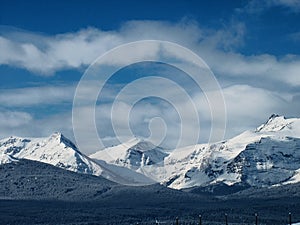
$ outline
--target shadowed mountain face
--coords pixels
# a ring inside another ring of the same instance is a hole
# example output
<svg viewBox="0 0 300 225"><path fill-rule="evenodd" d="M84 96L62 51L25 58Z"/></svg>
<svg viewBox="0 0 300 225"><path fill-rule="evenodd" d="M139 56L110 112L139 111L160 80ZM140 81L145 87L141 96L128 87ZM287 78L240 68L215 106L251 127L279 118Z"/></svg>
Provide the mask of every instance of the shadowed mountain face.
<svg viewBox="0 0 300 225"><path fill-rule="evenodd" d="M118 199L120 202L124 196L126 200L124 202L136 195L140 195L144 197L142 198L133 199L137 204L139 200L143 203L147 202L163 201L163 199L172 199L174 196L174 201L179 201L178 199L187 197L187 199L191 200L196 196L187 193L167 188L158 184L141 187L141 186L134 187L121 185L117 184L98 176L81 174L61 169L45 163L23 159L18 161L6 164L0 165L0 199L32 199L80 201L94 201L106 199ZM132 205L132 201L126 203ZM199 199L201 196L197 196Z"/></svg>
<svg viewBox="0 0 300 225"><path fill-rule="evenodd" d="M0 199L44 199L53 200L57 199L64 200L89 200L96 199L99 195L108 191L116 185L116 184L103 178L89 175L85 175L64 170L45 163L23 159L7 164L0 165Z"/></svg>
<svg viewBox="0 0 300 225"><path fill-rule="evenodd" d="M218 196L204 192L196 194L170 189L157 184L143 187L122 186L100 177L72 172L44 163L24 159L0 165L0 203L1 223L6 224L106 224L139 224L154 224L156 219L169 224L174 223L175 217L179 216L182 221L195 223L200 212L203 216L204 224L223 224L224 213L230 213L229 222L240 224L242 219L243 224L253 224L253 214L257 212L261 213L260 221L268 224L277 225L284 225L286 214L290 211L295 212L300 206L299 185L295 184L274 188L271 193L266 189L250 189L230 195Z"/></svg>

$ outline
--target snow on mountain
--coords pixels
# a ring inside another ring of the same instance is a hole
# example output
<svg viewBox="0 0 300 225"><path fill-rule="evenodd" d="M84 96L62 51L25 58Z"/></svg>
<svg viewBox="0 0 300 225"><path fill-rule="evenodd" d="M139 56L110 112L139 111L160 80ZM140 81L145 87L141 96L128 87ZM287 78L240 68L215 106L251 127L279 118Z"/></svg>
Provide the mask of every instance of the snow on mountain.
<svg viewBox="0 0 300 225"><path fill-rule="evenodd" d="M291 119L287 119L282 116L272 115L269 120L254 131L247 131L233 138L223 142L210 144L197 145L174 150L164 161L164 167L171 176L166 176L163 182L170 187L178 189L196 186L203 186L222 182L228 185L232 185L241 182L253 186L267 186L291 182L296 182L300 181L299 177L300 159L300 119L295 118Z"/></svg>
<svg viewBox="0 0 300 225"><path fill-rule="evenodd" d="M274 137L262 137L260 141L247 145L246 149L233 159L227 166L227 171L237 172L240 174L242 181L252 186L268 186L280 184L289 180L296 174L296 172L300 167L300 138L295 138L287 137L283 140L281 136L279 140Z"/></svg>
<svg viewBox="0 0 300 225"><path fill-rule="evenodd" d="M125 143L96 152L88 157L78 151L75 145L61 134L56 133L47 138L26 138L12 137L0 140L0 164L7 163L23 158L44 162L65 169L77 172L96 175L102 175L107 178L120 183L132 185L150 184L155 181L175 189L180 189L198 186L206 186L222 183L227 185L242 184L258 187L275 186L300 182L300 119L295 118L287 119L282 116L272 115L267 122L252 131L246 131L235 137L221 142L209 144L199 144L176 149L167 154L162 148L155 146L149 142L135 138Z"/></svg>
<svg viewBox="0 0 300 225"><path fill-rule="evenodd" d="M107 148L99 151L89 156L93 160L101 165L105 162L105 168L119 175L118 180L114 178L114 181L124 184L135 185L143 185L152 184L157 182L157 175L153 176L155 170L158 165L162 165L164 158L169 155L160 147L156 146L149 142L139 139L135 138L119 145ZM125 181L121 180L119 178L126 178ZM158 171L160 175L162 171Z"/></svg>
<svg viewBox="0 0 300 225"><path fill-rule="evenodd" d="M263 124L253 131L246 131L239 135L226 141L210 144L199 144L174 150L167 155L163 150L154 146L150 143L135 139L123 144L102 150L90 156L90 157L98 160L102 160L109 164L129 168L145 175L171 188L179 189L197 186L205 186L213 184L224 183L228 185L233 185L239 183L260 187L299 182L300 178L300 119L295 118L287 119L282 116L272 115L267 122Z"/></svg>
<svg viewBox="0 0 300 225"><path fill-rule="evenodd" d="M11 137L1 140L0 141L0 163L3 164L12 162L19 159L27 159L41 162L53 165L60 168L84 174L90 174L98 176L100 175L112 181L118 182L127 185L153 184L155 182L149 178L133 170L115 165L108 164L102 160L94 160L81 153L74 144L60 133L55 133L47 138L31 138ZM128 163L132 164L132 168L137 165L151 163L150 156L149 154L152 153L151 159L153 159L156 163L160 156L159 153L152 152L152 147L150 143L142 142L136 142L133 141L123 144L123 147L128 146L130 149L128 156ZM146 149L150 151L146 153L138 155ZM119 148L114 149L122 152Z"/></svg>
<svg viewBox="0 0 300 225"><path fill-rule="evenodd" d="M0 156L0 165L3 164L10 163L18 161L18 160L9 155L2 153Z"/></svg>
<svg viewBox="0 0 300 225"><path fill-rule="evenodd" d="M273 114L271 117L269 117L268 121L260 126L256 129L256 132L273 132L282 131L288 134L288 133L293 134L299 135L300 131L300 126L299 128L300 123L300 119L296 118L290 118L288 119L283 116L281 116Z"/></svg>
<svg viewBox="0 0 300 225"><path fill-rule="evenodd" d="M1 164L9 162L12 160L25 158L26 159L47 163L61 168L76 172L87 174L100 175L102 171L101 167L92 161L86 156L80 152L78 150L74 144L60 133L54 133L48 138L30 138L11 137L4 139L0 140L0 146Z"/></svg>
<svg viewBox="0 0 300 225"><path fill-rule="evenodd" d="M297 169L292 177L287 181L282 184L292 184L300 182L300 169Z"/></svg>
<svg viewBox="0 0 300 225"><path fill-rule="evenodd" d="M153 145L152 143L135 138L128 141L128 142L99 151L89 156L91 158L97 160L102 160L110 164L124 167L136 170L140 169L141 167L153 165L162 162L167 155L162 148Z"/></svg>

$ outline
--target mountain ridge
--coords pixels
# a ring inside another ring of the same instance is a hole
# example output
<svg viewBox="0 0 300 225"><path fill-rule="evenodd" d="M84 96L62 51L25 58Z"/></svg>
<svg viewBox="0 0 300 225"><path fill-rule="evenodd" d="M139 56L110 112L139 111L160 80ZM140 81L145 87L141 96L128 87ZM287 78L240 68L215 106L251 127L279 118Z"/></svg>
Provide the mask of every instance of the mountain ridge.
<svg viewBox="0 0 300 225"><path fill-rule="evenodd" d="M0 151L2 158L7 156L16 158L17 159L22 158L46 163L62 168L72 171L82 173L96 175L100 175L102 171L101 167L89 160L87 156L80 152L74 144L68 139L58 132L56 132L47 138L24 138L13 136L0 140Z"/></svg>
<svg viewBox="0 0 300 225"><path fill-rule="evenodd" d="M87 156L80 152L74 144L60 133L55 133L47 138L29 138L11 137L0 140L0 164L9 163L22 158L44 162L58 167L80 173L102 176L127 185L146 185L157 182L174 189L182 189L194 187L203 187L222 183L228 186L239 184L247 186L260 187L283 185L300 182L300 118L287 118L273 114L265 123L253 130L246 131L230 139L210 144L199 144L174 150L169 153L149 142L136 138L117 146L110 147Z"/></svg>

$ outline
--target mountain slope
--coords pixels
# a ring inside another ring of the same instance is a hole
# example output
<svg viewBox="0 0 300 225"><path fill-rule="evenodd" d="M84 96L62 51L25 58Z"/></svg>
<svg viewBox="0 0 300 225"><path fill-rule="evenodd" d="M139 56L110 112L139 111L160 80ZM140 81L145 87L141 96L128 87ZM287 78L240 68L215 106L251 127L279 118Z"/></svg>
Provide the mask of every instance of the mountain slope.
<svg viewBox="0 0 300 225"><path fill-rule="evenodd" d="M112 189L116 184L100 177L68 171L45 163L24 159L20 159L13 162L0 165L0 200L9 199L14 200L18 199L53 200L69 200L73 201L78 200L84 201L89 200L95 200L105 193Z"/></svg>
<svg viewBox="0 0 300 225"><path fill-rule="evenodd" d="M266 122L253 131L246 131L239 135L226 141L210 144L199 144L174 150L167 154L163 149L145 141L134 139L120 145L108 148L97 152L88 157L78 151L75 145L58 132L45 139L37 138L30 139L26 138L11 137L0 141L0 163L12 163L20 159L28 159L46 163L72 171L86 174L101 175L113 181L129 185L146 185L158 182L168 187L176 189L182 189L194 187L219 186L230 186L237 185L238 189L242 187L268 187L300 182L300 119L295 118L287 119L281 116L273 115Z"/></svg>
<svg viewBox="0 0 300 225"><path fill-rule="evenodd" d="M141 174L129 169L109 164L102 160L93 160L80 152L74 144L60 133L54 133L48 138L29 138L11 137L1 140L0 141L0 160L1 164L14 162L15 160L22 159L27 159L46 163L67 170L79 173L102 176L108 179L122 184L135 186L138 185L147 185L155 183L153 180Z"/></svg>
<svg viewBox="0 0 300 225"><path fill-rule="evenodd" d="M300 154L299 150L300 142L300 119L287 119L281 116L272 115L267 122L259 127L254 131L247 131L233 138L223 142L207 145L198 145L175 150L169 156L165 158L164 165L165 169L170 172L171 176L166 178L164 182L170 187L175 188L187 188L195 186L205 186L218 183L224 183L228 185L232 185L238 183L244 183L251 186L265 186L293 182L299 182ZM175 167L177 168L177 172L173 173Z"/></svg>
<svg viewBox="0 0 300 225"><path fill-rule="evenodd" d="M202 197L179 191L170 189L158 184L141 187L124 186L110 181L102 177L68 171L45 163L24 159L18 159L20 160L0 165L0 200L14 199L49 200L87 201L105 201L107 198L107 204L114 204L118 207L121 200L125 204L135 205L135 202L142 205L152 204L154 205L158 202L164 203L166 201L172 201L179 202L178 198L186 198L187 202L198 197L199 201ZM143 196L143 198L132 199L133 196Z"/></svg>
<svg viewBox="0 0 300 225"><path fill-rule="evenodd" d="M253 131L246 131L239 135L226 141L210 144L199 144L178 149L176 149L167 155L166 153L161 154L162 150L154 147L148 143L144 146L137 140L132 140L127 143L100 151L90 156L98 160L102 160L109 164L129 168L145 175L156 181L161 183L171 188L180 189L198 186L204 186L215 185L221 183L227 185L241 184L245 186L253 186L260 187L292 183L296 183L300 181L300 119L295 118L287 119L282 116L272 115L267 122L263 124ZM149 145L155 153L159 152L158 157L154 157L149 150Z"/></svg>
<svg viewBox="0 0 300 225"><path fill-rule="evenodd" d="M0 154L2 163L11 161L5 159L26 159L38 161L46 163L68 170L72 171L86 174L99 175L102 173L102 168L98 165L92 161L86 156L80 152L72 142L66 138L60 133L54 133L48 138L30 138L11 137L1 140L0 141Z"/></svg>
<svg viewBox="0 0 300 225"><path fill-rule="evenodd" d="M149 142L137 139L134 139L122 144L104 149L93 154L88 157L98 160L102 160L108 163L136 170L140 169L141 167L148 166L156 164L161 163L167 155L162 148L155 146Z"/></svg>
<svg viewBox="0 0 300 225"><path fill-rule="evenodd" d="M253 214L259 212L259 221L263 224L283 225L289 212L293 212L293 221L300 221L297 211L300 205L299 190L299 184L294 184L270 189L253 189L229 196L216 198L212 196L188 193L167 188L157 184L143 187L131 187L119 185L100 177L77 173L61 169L45 163L22 159L13 162L0 165L0 207L2 224L121 224L127 225L139 223L155 224L156 220L166 224L173 224L177 215L183 223L194 224L198 219L199 211L203 216L203 222L210 224L222 224L224 220L224 214L229 212L230 224L253 224Z"/></svg>

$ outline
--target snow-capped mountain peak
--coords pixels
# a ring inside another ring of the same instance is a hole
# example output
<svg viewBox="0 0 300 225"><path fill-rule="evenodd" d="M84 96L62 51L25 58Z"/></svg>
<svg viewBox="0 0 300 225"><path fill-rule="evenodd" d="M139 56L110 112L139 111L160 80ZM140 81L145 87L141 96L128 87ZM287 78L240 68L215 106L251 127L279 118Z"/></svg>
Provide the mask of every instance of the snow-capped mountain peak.
<svg viewBox="0 0 300 225"><path fill-rule="evenodd" d="M195 146L185 148L185 160L178 161L178 153L181 150L176 150L165 159L165 167L172 171L175 164L179 173L174 173L166 179L166 183L173 188L185 188L195 186L203 186L220 182L228 185L232 185L238 183L245 183L252 186L265 186L279 184L285 182L299 180L300 156L300 119L296 118L292 118L288 119L282 116L272 115L267 122L260 126L254 131L246 131L239 135L221 143L217 143L209 145L199 145L200 151L189 151L195 149ZM195 163L190 163L192 158ZM199 160L194 161L195 157Z"/></svg>
<svg viewBox="0 0 300 225"><path fill-rule="evenodd" d="M277 132L283 130L291 130L292 128L292 124L296 122L296 123L300 123L300 120L296 118L292 118L288 119L283 116L280 116L276 114L274 114L270 116L267 122L263 124L256 129L256 132Z"/></svg>
<svg viewBox="0 0 300 225"><path fill-rule="evenodd" d="M30 138L10 137L0 141L0 163L7 163L24 158L48 163L66 169L77 172L98 175L102 174L107 177L117 177L116 182L126 179L126 184L137 183L146 183L156 181L160 182L171 188L177 189L211 185L222 183L228 185L243 184L260 187L300 182L300 118L287 118L273 114L267 121L255 130L248 130L232 138L222 142L189 146L171 151L167 153L161 148L147 141L135 138L119 145L110 147L92 154L88 157L81 153L72 142L60 133L55 133L47 138Z"/></svg>
<svg viewBox="0 0 300 225"><path fill-rule="evenodd" d="M100 175L102 171L101 167L92 161L78 150L74 144L60 133L56 132L47 138L28 138L14 137L14 136L1 140L0 141L0 154L7 155L4 157L9 157L19 159L27 159L47 163L62 168L76 172L89 174Z"/></svg>
<svg viewBox="0 0 300 225"><path fill-rule="evenodd" d="M63 133L57 132L53 133L49 138L49 141L54 141L58 143L61 143L67 146L68 147L69 147L78 152L78 149L76 145L62 134Z"/></svg>
<svg viewBox="0 0 300 225"><path fill-rule="evenodd" d="M106 163L128 168L144 174L152 179L159 181L169 187L177 189L221 183L229 185L233 185L237 183L247 183L247 185L259 186L272 185L279 183L298 180L299 172L294 172L300 170L300 155L297 153L300 145L300 119L296 118L289 119L274 114L263 124L255 130L246 131L228 140L217 143L207 144L200 144L173 150L168 154L164 152L159 148L148 142L136 140L100 151L90 156L92 158L105 161ZM155 167L146 167L153 164L160 165ZM275 172L279 176L274 176Z"/></svg>
<svg viewBox="0 0 300 225"><path fill-rule="evenodd" d="M143 140L144 139L139 139L139 141L137 142L128 149L130 149L138 151L142 151L142 152L151 150L152 149L156 148L156 146L151 143L151 142Z"/></svg>
<svg viewBox="0 0 300 225"><path fill-rule="evenodd" d="M91 158L97 160L102 160L108 163L129 168L136 170L143 166L156 164L162 162L167 155L162 148L154 145L150 142L135 138L126 142L122 144L104 149L97 152L89 156Z"/></svg>

